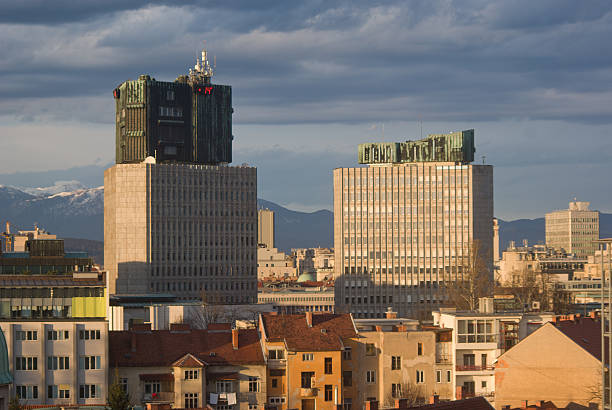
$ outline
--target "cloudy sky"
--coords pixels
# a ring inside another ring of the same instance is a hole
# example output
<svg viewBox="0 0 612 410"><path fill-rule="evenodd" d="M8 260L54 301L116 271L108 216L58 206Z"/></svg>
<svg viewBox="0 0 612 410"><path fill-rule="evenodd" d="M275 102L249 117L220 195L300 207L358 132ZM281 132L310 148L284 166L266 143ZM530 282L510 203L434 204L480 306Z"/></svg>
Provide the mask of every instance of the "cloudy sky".
<svg viewBox="0 0 612 410"><path fill-rule="evenodd" d="M215 82L234 86L234 163L246 162L258 166L260 197L301 211L332 207L331 169L356 164L357 143L376 140L399 141L433 133L475 128L478 161L495 165L495 214L501 218L538 217L550 209L564 208L572 197L591 201L593 208L612 212L612 123L612 2L563 0L359 1L288 1L284 0L236 1L0 0L0 175L23 171L48 171L88 165L104 165L114 161L113 87L146 72L158 79L171 80L191 67L204 41L217 62Z"/></svg>

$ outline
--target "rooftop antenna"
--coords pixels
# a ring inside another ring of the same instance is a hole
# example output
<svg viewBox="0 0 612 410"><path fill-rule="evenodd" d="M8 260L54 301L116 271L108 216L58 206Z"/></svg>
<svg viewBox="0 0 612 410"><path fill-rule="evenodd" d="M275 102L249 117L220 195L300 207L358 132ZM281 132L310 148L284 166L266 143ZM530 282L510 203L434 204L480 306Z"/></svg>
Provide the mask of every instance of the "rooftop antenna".
<svg viewBox="0 0 612 410"><path fill-rule="evenodd" d="M191 80L196 83L203 83L207 84L210 83L210 79L213 75L213 68L210 64L207 57L206 42L204 39L204 47L201 52L201 58L196 58L196 63L193 69L190 69L189 74ZM216 64L216 58L215 60L215 66Z"/></svg>
<svg viewBox="0 0 612 410"><path fill-rule="evenodd" d="M422 115L420 114L418 114L418 118L420 126L420 139L424 138L423 137L422 134L423 136L422 121Z"/></svg>
<svg viewBox="0 0 612 410"><path fill-rule="evenodd" d="M382 123L382 137L384 140L384 123Z"/></svg>

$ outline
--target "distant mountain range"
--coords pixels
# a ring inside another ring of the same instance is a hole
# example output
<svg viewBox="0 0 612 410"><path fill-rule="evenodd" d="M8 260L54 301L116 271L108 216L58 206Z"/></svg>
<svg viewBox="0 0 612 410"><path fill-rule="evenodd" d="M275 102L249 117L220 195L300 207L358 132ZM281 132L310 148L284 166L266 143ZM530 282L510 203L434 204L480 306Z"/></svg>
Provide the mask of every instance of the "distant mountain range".
<svg viewBox="0 0 612 410"><path fill-rule="evenodd" d="M61 238L79 238L67 240L65 246L67 250L85 250L95 257L97 263L102 263L103 253L103 187L87 188L78 181L58 181L53 185L45 187L32 187L0 186L0 230L4 232L4 222L9 220L15 229L31 229L35 223ZM293 248L314 247L333 247L333 212L326 210L322 210L310 213L294 211L263 199L258 199L258 208L267 208L275 212L276 228L276 247L286 252ZM530 244L544 243L544 218L507 221L500 220L500 248L504 250L512 239L519 245L526 238ZM600 237L612 237L612 214L601 213L600 218Z"/></svg>

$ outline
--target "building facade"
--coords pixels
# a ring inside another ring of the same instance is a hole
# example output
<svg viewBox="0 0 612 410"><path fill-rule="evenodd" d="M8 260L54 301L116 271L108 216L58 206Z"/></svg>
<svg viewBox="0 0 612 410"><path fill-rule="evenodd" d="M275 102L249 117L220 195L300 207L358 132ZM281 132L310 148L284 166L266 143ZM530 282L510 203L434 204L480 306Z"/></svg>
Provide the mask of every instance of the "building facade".
<svg viewBox="0 0 612 410"><path fill-rule="evenodd" d="M275 216L274 211L267 209L258 209L258 245L264 245L266 248L271 249L275 248Z"/></svg>
<svg viewBox="0 0 612 410"><path fill-rule="evenodd" d="M266 278L273 278L284 279L297 277L297 271L295 265L295 261L293 257L279 251L275 248L270 248L266 246L262 246L260 242L257 251L257 273L258 279L262 280Z"/></svg>
<svg viewBox="0 0 612 410"><path fill-rule="evenodd" d="M78 405L105 405L108 391L109 368L108 357L108 324L106 320L106 302L104 282L98 275L75 274L71 277L63 275L20 276L6 275L0 277L0 325L6 339L10 371L13 376L11 396L19 397L21 405L73 406Z"/></svg>
<svg viewBox="0 0 612 410"><path fill-rule="evenodd" d="M351 316L347 314L339 315L308 312L302 315L286 315L266 314L260 316L259 329L263 351L266 358L268 370L268 407L280 410L294 409L313 410L336 409L338 405L343 404L347 410L351 409L351 401L345 398L343 385L344 349L348 340L358 336Z"/></svg>
<svg viewBox="0 0 612 410"><path fill-rule="evenodd" d="M114 91L117 118L116 137L116 164L105 171L104 208L105 261L110 277L110 293L171 293L183 300L203 299L208 303L236 304L256 302L257 298L257 182L256 169L248 166L230 167L223 164L231 163L232 124L231 87L211 84L212 69L204 52L188 76L179 76L174 83L157 81L142 75L138 80L125 82Z"/></svg>
<svg viewBox="0 0 612 410"><path fill-rule="evenodd" d="M453 362L455 366L453 388L457 399L464 397L483 396L492 401L495 394L495 360L501 355L537 329L544 323L553 321L555 317L553 313L509 313L493 312L483 308L478 311L459 311L448 308L433 312L433 322L437 327L453 329L451 352Z"/></svg>
<svg viewBox="0 0 612 410"><path fill-rule="evenodd" d="M210 325L208 329L193 329L183 324L173 324L169 330L151 330L150 325L134 325L132 329L126 331L110 332L111 347L109 363L117 370L117 377L128 393L134 405L163 404L170 405L174 408L201 408L247 410L264 409L266 398L266 367L256 329L231 329L228 324Z"/></svg>
<svg viewBox="0 0 612 410"><path fill-rule="evenodd" d="M104 215L105 235L105 265L110 276L110 293L169 293L178 295L184 300L205 298L209 303L255 303L257 298L257 246L256 169L251 167L209 166L205 165L140 163L142 164L118 164L105 171Z"/></svg>
<svg viewBox="0 0 612 410"><path fill-rule="evenodd" d="M142 75L136 80L125 81L113 91L116 109L116 163L139 163L150 157L156 158L157 162L185 162L201 164L232 163L232 91L230 86L211 83L212 68L207 60L207 52L203 49L202 56L188 75L181 75L173 82L157 81L148 75Z"/></svg>
<svg viewBox="0 0 612 410"><path fill-rule="evenodd" d="M258 303L263 304L271 304L275 312L283 314L300 314L308 311L313 312L324 312L333 313L335 308L334 297L335 293L333 287L320 286L312 287L296 287L298 286L276 289L263 287L259 290L258 297Z"/></svg>
<svg viewBox="0 0 612 410"><path fill-rule="evenodd" d="M602 398L600 394L601 378L601 321L590 318L581 318L570 321L563 321L545 324L510 350L499 357L495 369L495 408L501 409L520 406L526 402L551 402L559 408L601 408Z"/></svg>
<svg viewBox="0 0 612 410"><path fill-rule="evenodd" d="M398 162L382 161L379 153L377 162L365 167L335 169L333 173L334 183L334 237L336 280L336 306L352 313L357 317L382 317L387 306L391 306L402 317L426 318L431 310L444 302L446 297L445 287L461 279L471 251L476 248L492 273L493 251L493 166L454 162Z"/></svg>
<svg viewBox="0 0 612 410"><path fill-rule="evenodd" d="M421 328L416 320L396 318L394 312L386 312L388 318L380 319L355 319L360 338L348 342L344 352L343 371L344 394L351 399L357 409L360 403L377 400L383 408L391 408L397 399L407 398L425 404L433 395L442 400L452 400L454 396L453 386L454 374L451 351L452 329L428 328Z"/></svg>
<svg viewBox="0 0 612 410"><path fill-rule="evenodd" d="M559 210L545 214L545 223L546 245L553 248L562 249L569 253L574 253L576 256L584 258L595 253L597 245L594 241L599 240L599 211L589 210L590 203L573 201L569 203L569 208L566 210Z"/></svg>

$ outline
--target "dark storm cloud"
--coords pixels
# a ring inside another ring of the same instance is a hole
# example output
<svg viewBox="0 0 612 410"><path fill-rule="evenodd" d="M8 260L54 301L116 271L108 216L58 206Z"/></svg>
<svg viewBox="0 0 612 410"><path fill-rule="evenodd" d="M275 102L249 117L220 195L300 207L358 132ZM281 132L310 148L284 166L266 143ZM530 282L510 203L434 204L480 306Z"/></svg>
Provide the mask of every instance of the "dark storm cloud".
<svg viewBox="0 0 612 410"><path fill-rule="evenodd" d="M43 0L0 0L0 23L21 24L61 24L70 22L85 21L103 17L123 11L136 10L150 5L171 4L178 3L170 0L165 1L159 0L81 0L77 1L71 0L55 0L51 1ZM184 0L180 4L192 3Z"/></svg>
<svg viewBox="0 0 612 410"><path fill-rule="evenodd" d="M610 98L612 56L608 39L612 37L611 5L606 2L526 2L520 5L482 1L336 2L237 1L233 2L212 1L179 3L165 2L146 3L128 2L118 8L103 2L80 2L73 11L62 1L43 19L45 7L33 2L5 3L3 16L22 15L30 8L37 26L0 24L8 56L0 66L0 75L11 81L0 84L0 98L50 98L104 94L121 81L147 71L160 79L172 80L178 73L186 72L202 39L207 38L210 49L218 58L217 82L233 83L241 114L235 120L262 123L305 121L303 111L311 105L334 115L313 116L311 121L347 121L396 120L417 115L430 119L466 119L474 121L513 117L610 122L612 109L584 110L585 101L597 102ZM364 107L363 101L383 109L371 111L373 115L353 110L351 106ZM16 18L5 17L5 22L27 22ZM277 107L284 107L282 118L276 117Z"/></svg>
<svg viewBox="0 0 612 410"><path fill-rule="evenodd" d="M328 141L341 141L330 150L322 143L317 152L297 150L297 141L312 138L309 134L278 136L279 148L252 150L252 143L236 131L237 156L259 165L263 198L307 206L330 203L329 167L354 164L354 144L358 141L345 132L341 137L329 131L333 124L358 128L386 122L389 140L413 137L418 118L425 122L426 133L477 127L478 152L500 167L496 175L510 190L507 195L521 199L520 190L538 191L533 174L545 180L556 177L562 167L576 166L578 177L568 172L562 178L575 184L591 170L610 173L611 167L605 153L611 150L607 129L612 118L612 1L539 0L495 1L486 0L292 1L281 0L199 1L0 1L0 118L21 124L74 123L111 130L114 116L111 91L121 82L145 73L167 82L188 71L204 41L217 62L214 82L233 85L234 120L237 129L256 128L264 135L277 127L312 127L312 133L327 134ZM549 183L557 189L549 198L567 197L562 185ZM288 190L282 180L289 175L299 184ZM611 197L593 188L592 198ZM412 123L409 131L391 124ZM308 170L312 161L326 166ZM577 167L588 162L595 168ZM545 165L556 171L547 175Z"/></svg>

